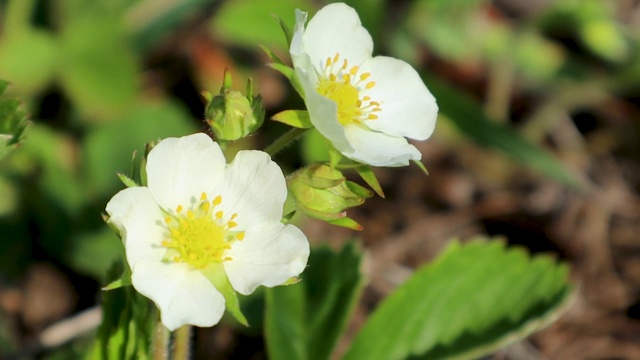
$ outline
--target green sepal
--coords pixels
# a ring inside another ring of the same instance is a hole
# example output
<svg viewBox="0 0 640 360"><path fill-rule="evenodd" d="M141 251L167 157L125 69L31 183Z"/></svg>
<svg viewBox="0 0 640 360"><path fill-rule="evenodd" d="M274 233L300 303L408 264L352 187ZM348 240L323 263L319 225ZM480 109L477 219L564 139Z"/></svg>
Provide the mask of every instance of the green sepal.
<svg viewBox="0 0 640 360"><path fill-rule="evenodd" d="M298 178L300 182L313 187L317 189L327 189L335 187L340 185L346 181L346 177L330 178L318 176L312 177L304 177L302 176Z"/></svg>
<svg viewBox="0 0 640 360"><path fill-rule="evenodd" d="M296 276L290 278L280 285L281 286L286 286L293 285L298 283L303 280L300 277Z"/></svg>
<svg viewBox="0 0 640 360"><path fill-rule="evenodd" d="M118 279L113 281L101 289L104 291L108 291L116 289L122 287L127 286L131 286L132 282L131 281L131 271L128 265L127 267L126 265L124 273Z"/></svg>
<svg viewBox="0 0 640 360"><path fill-rule="evenodd" d="M286 224L295 216L296 212L295 210L292 211L288 213L289 214L284 215L281 221L284 224Z"/></svg>
<svg viewBox="0 0 640 360"><path fill-rule="evenodd" d="M342 160L343 156L329 141L325 139L328 153L329 155L329 162L331 167L334 168L338 165L341 160Z"/></svg>
<svg viewBox="0 0 640 360"><path fill-rule="evenodd" d="M356 166L356 170L361 177L380 197L384 198L385 196L381 187L377 179L370 166L366 165L362 165L357 167Z"/></svg>
<svg viewBox="0 0 640 360"><path fill-rule="evenodd" d="M271 63L267 65L279 72L287 78L290 82L298 94L304 99L304 92L296 76L294 69L284 64Z"/></svg>
<svg viewBox="0 0 640 360"><path fill-rule="evenodd" d="M356 183L347 180L346 185L349 189L350 190L357 195L364 198L369 198L373 196L374 192Z"/></svg>
<svg viewBox="0 0 640 360"><path fill-rule="evenodd" d="M202 271L203 275L209 280L224 297L226 310L240 323L245 326L249 326L246 318L241 311L237 294L229 281L223 266L220 262L220 264L216 264L210 265Z"/></svg>
<svg viewBox="0 0 640 360"><path fill-rule="evenodd" d="M120 180L125 186L130 187L134 187L139 186L134 180L127 176L121 173L117 173L117 175Z"/></svg>
<svg viewBox="0 0 640 360"><path fill-rule="evenodd" d="M339 226L347 228L358 231L362 231L363 230L363 226L358 223L354 220L345 216L345 217L335 220L331 220L327 221L328 223Z"/></svg>
<svg viewBox="0 0 640 360"><path fill-rule="evenodd" d="M422 162L418 160L413 160L413 161L424 173L424 174L428 176L429 174L428 170L426 168Z"/></svg>
<svg viewBox="0 0 640 360"><path fill-rule="evenodd" d="M314 127L310 120L309 112L304 110L286 110L273 115L272 118L274 120L283 123L296 128L307 129Z"/></svg>
<svg viewBox="0 0 640 360"><path fill-rule="evenodd" d="M292 37L293 37L293 33L290 27L279 17L274 14L273 16L279 24L285 36L287 43L287 47L288 49L291 45Z"/></svg>
<svg viewBox="0 0 640 360"><path fill-rule="evenodd" d="M294 69L290 67L285 63L266 46L260 45L261 49L263 50L273 63L267 64L271 67L286 77L301 97L304 98L304 92L295 74Z"/></svg>
<svg viewBox="0 0 640 360"><path fill-rule="evenodd" d="M342 211L343 212L334 212L334 213L316 210L308 207L300 203L295 204L302 212L311 217L328 222L338 220L346 216L346 212Z"/></svg>
<svg viewBox="0 0 640 360"><path fill-rule="evenodd" d="M276 64L283 65L287 66L286 65L284 61L283 61L274 53L267 47L263 45L260 45L260 47L265 53L269 58L272 61Z"/></svg>

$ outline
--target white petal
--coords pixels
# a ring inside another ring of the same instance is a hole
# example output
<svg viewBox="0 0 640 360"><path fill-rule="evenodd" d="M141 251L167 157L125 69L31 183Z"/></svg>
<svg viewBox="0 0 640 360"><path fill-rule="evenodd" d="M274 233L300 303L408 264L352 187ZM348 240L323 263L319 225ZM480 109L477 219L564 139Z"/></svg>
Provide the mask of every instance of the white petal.
<svg viewBox="0 0 640 360"><path fill-rule="evenodd" d="M366 121L366 125L373 129L390 135L407 137L419 140L426 140L432 133L435 126L438 109L435 99L429 91L418 74L410 65L403 61L388 57L378 56L364 63L359 71L371 73L370 80L375 81L376 86L362 93L369 96L374 100L381 102L382 111L376 113L379 119Z"/></svg>
<svg viewBox="0 0 640 360"><path fill-rule="evenodd" d="M354 149L353 153L345 153L346 156L354 160L374 166L386 166L391 167L408 165L410 160L421 160L421 154L415 147L407 142L405 138L392 136L362 128L356 125L345 126L346 133Z"/></svg>
<svg viewBox="0 0 640 360"><path fill-rule="evenodd" d="M243 230L263 226L264 223L279 222L282 217L283 206L287 195L286 181L280 167L265 153L261 151L240 151L228 166L226 171L221 193L222 197L222 202L221 206L227 216L234 213L239 214L235 220L238 225L237 230Z"/></svg>
<svg viewBox="0 0 640 360"><path fill-rule="evenodd" d="M115 225L120 231L125 247L127 260L132 268L140 259L161 259L164 255L166 249L162 248L160 244L164 238L166 231L163 219L163 215L158 205L154 200L148 188L144 187L130 187L119 192L110 200L106 207L106 211L109 216L109 222Z"/></svg>
<svg viewBox="0 0 640 360"><path fill-rule="evenodd" d="M317 93L318 78L309 56L305 51L303 41L304 23L306 20L306 13L296 10L296 23L290 51L297 77L303 89L305 96L305 104L310 114L311 121L313 124L324 137L330 140L336 149L342 152L347 152L352 150L345 136L343 126L338 122L337 111L337 106L335 102ZM332 56L336 53L334 52L324 56ZM334 7L330 5L327 7Z"/></svg>
<svg viewBox="0 0 640 360"><path fill-rule="evenodd" d="M316 13L310 21L304 33L303 41L305 50L309 55L313 66L318 70L322 68L328 57L333 58L337 52L340 57L340 64L346 58L351 66L360 64L371 57L373 49L373 42L371 36L362 25L356 11L352 8L342 3L335 3L326 6Z"/></svg>
<svg viewBox="0 0 640 360"><path fill-rule="evenodd" d="M299 275L306 266L309 254L309 244L305 235L295 226L276 223L269 227L254 231L247 231L243 240L233 243L232 248L225 253L233 259L225 262L224 267L230 282L235 290L244 295L250 294L260 285L271 287L280 285L292 277Z"/></svg>
<svg viewBox="0 0 640 360"><path fill-rule="evenodd" d="M132 270L132 284L136 290L153 301L160 310L162 323L171 331L187 324L203 327L209 327L218 323L224 312L225 306L225 301L222 295L200 272L189 269L188 265L182 264L140 261Z"/></svg>
<svg viewBox="0 0 640 360"><path fill-rule="evenodd" d="M338 121L337 105L334 101L323 96L316 92L315 88L310 88L303 84L305 92L305 103L309 112L311 122L319 132L333 144L333 146L341 152L349 152L353 150L346 136L344 128Z"/></svg>
<svg viewBox="0 0 640 360"><path fill-rule="evenodd" d="M174 210L179 204L187 208L198 199L203 191L211 198L216 196L223 177L226 161L219 146L205 134L199 133L179 138L168 138L163 140L153 148L149 154L146 168L149 188L153 196L164 210Z"/></svg>

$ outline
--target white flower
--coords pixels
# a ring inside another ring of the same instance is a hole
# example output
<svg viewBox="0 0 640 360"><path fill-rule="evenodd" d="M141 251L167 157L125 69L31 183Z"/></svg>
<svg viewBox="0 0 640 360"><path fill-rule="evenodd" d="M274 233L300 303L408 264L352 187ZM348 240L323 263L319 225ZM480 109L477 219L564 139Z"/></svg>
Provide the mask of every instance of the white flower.
<svg viewBox="0 0 640 360"><path fill-rule="evenodd" d="M295 70L305 94L305 102L313 124L323 136L330 140L335 148L348 158L374 166L406 166L410 160L421 160L421 154L416 148L408 143L405 137L418 140L425 140L433 133L438 109L435 100L413 68L402 60L381 56L372 57L373 44L370 34L362 27L356 11L343 3L336 3L325 6L313 17L305 29L307 14L299 10L296 11L296 23L290 50Z"/></svg>
<svg viewBox="0 0 640 360"><path fill-rule="evenodd" d="M164 139L149 152L146 168L148 187L131 187L117 193L105 207L110 220L120 231L124 242L127 260L132 272L132 283L137 291L154 301L160 310L163 324L171 330L186 324L201 326L213 326L220 320L225 308L225 298L211 280L226 276L234 290L245 295L252 293L259 285L276 286L301 273L306 265L309 253L309 244L304 234L294 226L281 224L283 204L287 195L285 180L281 170L266 153L259 151L240 151L231 163L227 165L220 147L204 134L196 134L185 137Z"/></svg>

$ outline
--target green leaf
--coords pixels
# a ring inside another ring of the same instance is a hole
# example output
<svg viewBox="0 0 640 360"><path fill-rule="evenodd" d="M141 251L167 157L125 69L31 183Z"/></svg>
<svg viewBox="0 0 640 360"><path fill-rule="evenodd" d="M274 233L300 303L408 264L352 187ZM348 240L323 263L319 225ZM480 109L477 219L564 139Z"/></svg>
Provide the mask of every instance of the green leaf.
<svg viewBox="0 0 640 360"><path fill-rule="evenodd" d="M340 336L343 332L362 292L365 281L360 269L362 257L354 242L350 242L338 253L324 247L312 250L308 263L310 267L301 275L302 281L297 285L267 289L266 298L265 333L269 358L275 360L299 359L304 360L329 359Z"/></svg>
<svg viewBox="0 0 640 360"><path fill-rule="evenodd" d="M273 115L272 118L274 120L286 124L290 126L303 129L307 129L313 127L312 123L311 123L308 111L302 110L286 110Z"/></svg>
<svg viewBox="0 0 640 360"><path fill-rule="evenodd" d="M17 100L6 96L4 93L8 85L7 81L0 80L0 160L18 145L27 126L26 113L20 109L20 102Z"/></svg>
<svg viewBox="0 0 640 360"><path fill-rule="evenodd" d="M437 100L441 113L451 120L458 129L467 136L482 145L497 148L521 163L534 169L551 178L570 186L578 188L582 186L574 174L569 171L559 160L540 147L530 142L511 129L485 116L482 107L474 100L436 78L429 76L423 76L428 87Z"/></svg>
<svg viewBox="0 0 640 360"><path fill-rule="evenodd" d="M532 257L520 248L507 248L502 241L477 239L465 244L454 242L432 263L423 267L380 304L358 334L344 359L403 359L411 356L428 359L471 359L480 357L542 328L555 319L568 302L573 288L568 282L568 267L564 264L557 264L551 257L543 255Z"/></svg>
<svg viewBox="0 0 640 360"><path fill-rule="evenodd" d="M377 179L370 166L366 165L362 165L357 167L356 166L356 170L361 177L380 197L384 198L385 196L381 187Z"/></svg>

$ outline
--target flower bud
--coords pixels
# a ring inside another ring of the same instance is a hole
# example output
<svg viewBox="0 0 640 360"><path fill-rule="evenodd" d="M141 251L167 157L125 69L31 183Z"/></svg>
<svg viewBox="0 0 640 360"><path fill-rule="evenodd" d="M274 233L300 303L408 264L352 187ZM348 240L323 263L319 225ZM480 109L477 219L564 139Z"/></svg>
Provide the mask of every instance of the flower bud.
<svg viewBox="0 0 640 360"><path fill-rule="evenodd" d="M346 180L341 172L325 164L315 164L295 172L288 180L288 188L295 201L296 208L311 217L330 222L346 217L345 209L360 205L368 198L374 195L371 191L353 182Z"/></svg>
<svg viewBox="0 0 640 360"><path fill-rule="evenodd" d="M231 76L229 71L225 71L225 75L224 82L219 95L213 97L208 93L203 93L208 102L206 109L206 117L207 121L218 140L224 140L228 141L237 140L247 136L256 131L263 124L265 113L260 95L253 97L252 84L250 78L247 85L247 95L245 96L240 92L231 89Z"/></svg>

